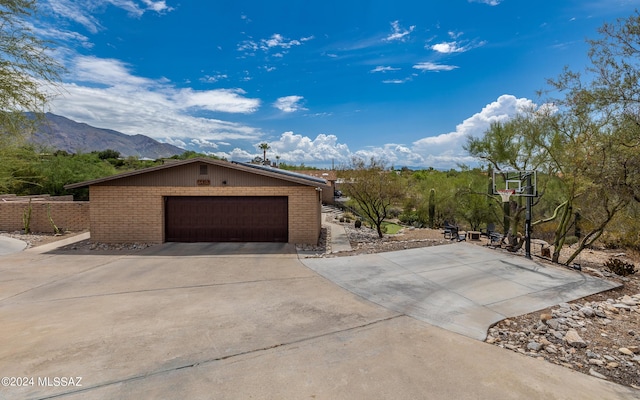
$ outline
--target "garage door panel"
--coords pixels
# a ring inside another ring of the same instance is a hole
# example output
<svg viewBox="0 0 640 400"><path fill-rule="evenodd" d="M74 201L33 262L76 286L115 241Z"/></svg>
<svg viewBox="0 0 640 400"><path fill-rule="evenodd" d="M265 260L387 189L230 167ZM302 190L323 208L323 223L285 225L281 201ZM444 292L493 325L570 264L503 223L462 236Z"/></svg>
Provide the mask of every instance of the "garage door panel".
<svg viewBox="0 0 640 400"><path fill-rule="evenodd" d="M186 242L288 242L288 198L284 196L267 196L245 197L228 196L212 197L196 196L192 197L184 196L166 197L165 210L165 241Z"/></svg>

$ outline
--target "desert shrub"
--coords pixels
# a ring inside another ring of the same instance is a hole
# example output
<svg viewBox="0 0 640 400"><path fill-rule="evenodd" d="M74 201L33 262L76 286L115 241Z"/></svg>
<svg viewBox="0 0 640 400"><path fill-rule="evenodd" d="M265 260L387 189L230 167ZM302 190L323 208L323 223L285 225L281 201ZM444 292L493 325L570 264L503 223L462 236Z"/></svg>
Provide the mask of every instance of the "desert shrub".
<svg viewBox="0 0 640 400"><path fill-rule="evenodd" d="M565 244L570 246L571 245L578 243L579 241L578 237L574 236L567 236L565 240Z"/></svg>
<svg viewBox="0 0 640 400"><path fill-rule="evenodd" d="M402 213L402 209L397 207L391 207L388 211L388 216L391 218L398 218Z"/></svg>
<svg viewBox="0 0 640 400"><path fill-rule="evenodd" d="M609 249L629 249L640 250L640 233L636 232L619 232L605 232L600 240L604 248Z"/></svg>
<svg viewBox="0 0 640 400"><path fill-rule="evenodd" d="M400 222L407 225L414 225L414 223L419 222L419 217L417 213L415 212L406 212L402 214L399 217Z"/></svg>
<svg viewBox="0 0 640 400"><path fill-rule="evenodd" d="M624 276L630 275L636 272L634 264L625 262L617 258L612 258L606 261L604 265L608 270L617 275Z"/></svg>

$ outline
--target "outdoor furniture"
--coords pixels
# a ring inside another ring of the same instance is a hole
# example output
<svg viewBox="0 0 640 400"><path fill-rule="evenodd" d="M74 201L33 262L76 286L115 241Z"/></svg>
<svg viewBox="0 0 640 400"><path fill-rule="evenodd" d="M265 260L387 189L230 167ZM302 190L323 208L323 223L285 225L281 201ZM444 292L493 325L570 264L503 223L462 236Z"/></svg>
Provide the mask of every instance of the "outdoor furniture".
<svg viewBox="0 0 640 400"><path fill-rule="evenodd" d="M494 232L489 235L490 243L490 245L497 246L501 246L503 239L503 235L499 233L495 232Z"/></svg>
<svg viewBox="0 0 640 400"><path fill-rule="evenodd" d="M456 226L449 225L445 225L443 235L444 235L444 239L448 239L452 240L454 239L458 239L459 235L459 228Z"/></svg>
<svg viewBox="0 0 640 400"><path fill-rule="evenodd" d="M470 240L480 240L481 232L477 231L469 231L468 233Z"/></svg>
<svg viewBox="0 0 640 400"><path fill-rule="evenodd" d="M486 228L480 230L481 235L485 236L489 238L495 231L495 224L493 223L489 223Z"/></svg>

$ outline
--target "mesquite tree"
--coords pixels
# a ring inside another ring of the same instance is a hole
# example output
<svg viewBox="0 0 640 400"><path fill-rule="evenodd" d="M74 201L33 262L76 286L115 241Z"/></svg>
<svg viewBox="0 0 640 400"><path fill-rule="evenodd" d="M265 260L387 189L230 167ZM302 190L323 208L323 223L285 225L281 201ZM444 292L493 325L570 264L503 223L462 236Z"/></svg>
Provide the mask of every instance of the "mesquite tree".
<svg viewBox="0 0 640 400"><path fill-rule="evenodd" d="M400 201L404 195L403 185L395 171L387 169L382 161L371 158L368 164L360 158L353 158L350 167L341 171L340 175L345 180L341 187L343 191L355 204L359 212L376 228L379 238L383 237L382 223L388 218L391 207Z"/></svg>

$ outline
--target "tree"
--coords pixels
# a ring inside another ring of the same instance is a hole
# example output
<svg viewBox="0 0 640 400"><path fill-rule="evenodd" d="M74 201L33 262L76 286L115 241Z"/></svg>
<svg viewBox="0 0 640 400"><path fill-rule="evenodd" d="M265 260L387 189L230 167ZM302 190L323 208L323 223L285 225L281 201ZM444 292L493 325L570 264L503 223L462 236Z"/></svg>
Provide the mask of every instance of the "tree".
<svg viewBox="0 0 640 400"><path fill-rule="evenodd" d="M535 138L544 127L544 119L540 117L539 110L528 110L508 121L492 123L481 138L469 137L464 148L472 155L484 161L489 165L490 169L498 172L511 169L520 171L545 169L548 159L548 154L541 150ZM524 243L524 238L517 234L521 226L526 208L522 197L512 197L509 202L502 204L503 214L503 228L510 249L515 251L521 248ZM484 216L480 217L479 212L481 203L468 204L474 212L468 213L468 217L478 222L479 218L489 218L490 209ZM498 200L494 197L497 205Z"/></svg>
<svg viewBox="0 0 640 400"><path fill-rule="evenodd" d="M341 171L340 175L345 181L342 185L343 192L354 201L358 209L369 222L376 228L379 238L383 238L382 224L388 216L391 207L403 198L403 187L396 173L387 169L382 161L371 158L367 165L363 159L353 158L351 164L350 169Z"/></svg>
<svg viewBox="0 0 640 400"><path fill-rule="evenodd" d="M37 116L42 116L46 104L52 98L52 93L49 89L55 86L62 68L60 64L50 55L48 47L49 43L42 40L37 37L27 19L33 18L36 12L36 0L0 0L0 79L0 129L4 135L11 134L17 136L23 133L27 127L34 125L36 119L29 118L24 112L30 112Z"/></svg>
<svg viewBox="0 0 640 400"><path fill-rule="evenodd" d="M120 158L121 154L118 151L111 149L101 151L97 152L97 155L99 159L103 160L116 159Z"/></svg>
<svg viewBox="0 0 640 400"><path fill-rule="evenodd" d="M263 150L263 161L265 164L267 160L266 155L266 151L270 149L270 147L268 143L261 143L259 146L260 149Z"/></svg>
<svg viewBox="0 0 640 400"><path fill-rule="evenodd" d="M551 99L560 111L556 119L558 133L554 136L560 141L570 138L571 146L564 146L567 150L565 166L570 166L573 179L571 183L576 199L570 198L559 222L555 238L562 238L555 243L554 262L558 257L575 206L582 217L586 216L590 227L567 262L571 262L582 250L595 242L604 232L610 222L633 201L640 202L640 184L637 178L640 174L640 65L640 15L637 11L630 17L618 20L612 24L606 23L598 30L600 38L588 41L590 45L589 55L590 63L586 69L590 81L585 82L581 74L567 69L557 78L548 81L552 89L564 97ZM574 128L571 135L567 135L568 128Z"/></svg>

